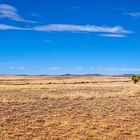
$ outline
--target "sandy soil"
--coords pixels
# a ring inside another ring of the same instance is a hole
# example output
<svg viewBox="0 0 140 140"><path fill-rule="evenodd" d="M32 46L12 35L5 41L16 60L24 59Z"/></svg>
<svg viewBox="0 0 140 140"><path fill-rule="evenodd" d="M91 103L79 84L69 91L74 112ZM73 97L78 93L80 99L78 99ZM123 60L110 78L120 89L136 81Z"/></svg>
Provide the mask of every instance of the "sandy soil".
<svg viewBox="0 0 140 140"><path fill-rule="evenodd" d="M0 140L140 140L140 85L139 83L135 85L132 81L130 77L116 76L0 76Z"/></svg>

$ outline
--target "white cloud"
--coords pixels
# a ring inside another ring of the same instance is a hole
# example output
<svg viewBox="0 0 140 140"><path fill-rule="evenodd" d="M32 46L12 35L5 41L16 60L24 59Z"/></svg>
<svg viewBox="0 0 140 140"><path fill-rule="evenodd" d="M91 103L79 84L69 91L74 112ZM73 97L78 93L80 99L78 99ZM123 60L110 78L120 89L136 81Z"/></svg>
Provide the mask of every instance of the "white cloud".
<svg viewBox="0 0 140 140"><path fill-rule="evenodd" d="M130 31L126 30L120 26L116 26L112 27L103 26L87 25L79 25L63 24L49 24L51 25L35 26L33 29L37 31L45 31L43 32L47 31L46 32L52 31L61 32L67 31L68 32L96 32L113 33L117 34L124 33L124 34L129 33L133 33Z"/></svg>
<svg viewBox="0 0 140 140"><path fill-rule="evenodd" d="M22 22L35 23L35 21L27 20L20 16L16 8L13 6L6 4L0 4L0 18L7 18L14 21Z"/></svg>
<svg viewBox="0 0 140 140"><path fill-rule="evenodd" d="M140 12L129 12L127 13L123 13L126 15L132 16L133 17L137 17L135 18L140 17Z"/></svg>
<svg viewBox="0 0 140 140"><path fill-rule="evenodd" d="M0 30L32 30L29 28L22 28L14 26L4 24L0 24Z"/></svg>
<svg viewBox="0 0 140 140"><path fill-rule="evenodd" d="M81 33L85 32L86 33L100 33L98 32L103 33L105 34L100 34L97 36L110 37L118 37L123 38L121 37L125 37L129 34L134 32L127 30L122 27L118 26L110 27L106 27L90 25L74 25L58 24L53 24L42 26L36 26L23 28L9 25L4 24L0 24L0 30L25 30L47 32L70 32L74 33L76 32ZM52 42L49 40L44 41L48 43Z"/></svg>
<svg viewBox="0 0 140 140"><path fill-rule="evenodd" d="M97 36L108 37L119 38L128 37L126 35L122 34L100 34Z"/></svg>
<svg viewBox="0 0 140 140"><path fill-rule="evenodd" d="M3 24L0 24L0 30L20 30L20 28L18 27L7 25Z"/></svg>

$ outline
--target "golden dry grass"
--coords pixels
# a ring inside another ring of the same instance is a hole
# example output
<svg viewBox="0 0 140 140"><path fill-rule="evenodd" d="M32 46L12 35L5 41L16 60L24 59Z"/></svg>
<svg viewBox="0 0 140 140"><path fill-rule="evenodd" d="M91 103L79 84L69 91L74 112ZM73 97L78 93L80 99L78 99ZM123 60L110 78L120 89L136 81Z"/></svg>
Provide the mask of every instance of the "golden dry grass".
<svg viewBox="0 0 140 140"><path fill-rule="evenodd" d="M133 84L130 77L116 76L0 76L0 140L140 140L140 84Z"/></svg>

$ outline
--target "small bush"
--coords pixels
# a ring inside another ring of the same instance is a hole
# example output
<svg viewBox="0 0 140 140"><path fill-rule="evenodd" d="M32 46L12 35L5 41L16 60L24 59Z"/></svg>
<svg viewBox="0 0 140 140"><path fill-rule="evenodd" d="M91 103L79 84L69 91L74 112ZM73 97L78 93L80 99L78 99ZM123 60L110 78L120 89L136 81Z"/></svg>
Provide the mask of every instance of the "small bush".
<svg viewBox="0 0 140 140"><path fill-rule="evenodd" d="M132 80L135 84L139 81L139 77L135 75L132 76Z"/></svg>

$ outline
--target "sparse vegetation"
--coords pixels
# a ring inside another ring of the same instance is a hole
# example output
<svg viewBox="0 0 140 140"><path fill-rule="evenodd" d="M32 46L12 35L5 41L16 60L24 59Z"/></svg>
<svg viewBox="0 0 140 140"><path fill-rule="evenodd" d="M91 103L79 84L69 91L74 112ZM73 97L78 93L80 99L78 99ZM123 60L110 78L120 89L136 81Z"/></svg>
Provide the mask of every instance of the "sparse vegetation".
<svg viewBox="0 0 140 140"><path fill-rule="evenodd" d="M139 86L132 84L129 76L122 77L120 76L73 76L50 76L0 76L0 140L54 140L58 139L63 140L86 140L140 140L140 90Z"/></svg>
<svg viewBox="0 0 140 140"><path fill-rule="evenodd" d="M139 81L139 77L135 75L134 76L133 74L132 79L135 84Z"/></svg>

